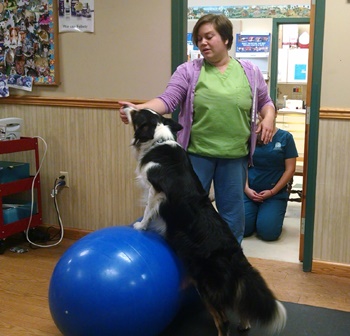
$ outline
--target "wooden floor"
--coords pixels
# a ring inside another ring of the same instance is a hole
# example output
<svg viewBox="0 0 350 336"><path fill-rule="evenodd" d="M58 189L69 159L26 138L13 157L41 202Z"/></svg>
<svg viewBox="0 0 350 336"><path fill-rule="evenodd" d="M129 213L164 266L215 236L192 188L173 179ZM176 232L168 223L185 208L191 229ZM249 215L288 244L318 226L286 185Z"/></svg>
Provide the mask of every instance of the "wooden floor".
<svg viewBox="0 0 350 336"><path fill-rule="evenodd" d="M59 246L50 248L30 249L28 253L18 254L7 250L0 258L0 335L9 336L38 335L61 335L51 317L48 304L48 288L52 272L61 255L74 241L65 238ZM301 264L290 263L251 258L251 263L259 269L272 289L280 300L342 310L350 312L350 279L302 272ZM18 245L29 247L25 242Z"/></svg>

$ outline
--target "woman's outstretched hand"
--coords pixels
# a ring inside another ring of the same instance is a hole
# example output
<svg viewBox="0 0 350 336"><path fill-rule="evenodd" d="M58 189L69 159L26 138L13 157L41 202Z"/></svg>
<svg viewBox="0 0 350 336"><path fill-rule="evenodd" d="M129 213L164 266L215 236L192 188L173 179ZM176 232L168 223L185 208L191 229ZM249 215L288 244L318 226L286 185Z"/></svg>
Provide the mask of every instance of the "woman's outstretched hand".
<svg viewBox="0 0 350 336"><path fill-rule="evenodd" d="M118 101L118 102L121 106L119 110L120 116L121 119L124 124L128 124L129 122L129 121L123 109L126 106L130 106L136 108L137 108L136 105L130 102L124 101Z"/></svg>

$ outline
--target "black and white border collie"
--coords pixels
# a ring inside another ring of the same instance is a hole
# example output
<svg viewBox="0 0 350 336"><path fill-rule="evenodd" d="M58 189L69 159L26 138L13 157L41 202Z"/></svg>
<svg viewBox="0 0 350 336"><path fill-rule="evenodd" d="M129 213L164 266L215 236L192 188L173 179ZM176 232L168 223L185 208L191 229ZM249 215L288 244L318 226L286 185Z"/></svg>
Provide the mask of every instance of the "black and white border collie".
<svg viewBox="0 0 350 336"><path fill-rule="evenodd" d="M235 313L240 319L239 330L249 329L251 323L256 323L265 328L272 334L279 333L285 326L287 316L285 308L275 297L258 271L252 267L244 255L240 246L226 223L214 208L193 169L186 152L174 139L174 134L182 129L181 125L171 119L166 118L149 109L138 110L130 107L123 108L134 129L134 138L132 142L138 164L137 169L137 177L148 194L143 219L133 225L137 229L147 229L150 222L160 217L165 224L164 237L182 261L190 278L215 322L219 336L229 336L230 317Z"/></svg>

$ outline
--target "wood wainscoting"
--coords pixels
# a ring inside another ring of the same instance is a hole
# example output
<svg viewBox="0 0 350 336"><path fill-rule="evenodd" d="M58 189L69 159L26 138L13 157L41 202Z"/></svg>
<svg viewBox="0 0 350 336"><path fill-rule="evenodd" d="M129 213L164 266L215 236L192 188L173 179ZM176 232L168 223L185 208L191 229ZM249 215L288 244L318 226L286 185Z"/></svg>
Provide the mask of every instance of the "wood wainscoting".
<svg viewBox="0 0 350 336"><path fill-rule="evenodd" d="M330 274L343 277L350 278L350 251L349 247L350 235L350 228L349 224L350 212L350 182L348 170L350 163L350 158L348 154L350 146L350 108L320 107L320 114L319 132L318 143L318 156L316 186L315 218L314 233L314 241L312 271L319 274Z"/></svg>
<svg viewBox="0 0 350 336"><path fill-rule="evenodd" d="M41 173L43 200L43 224L48 225L57 223L57 219L50 195L53 182L60 170L69 171L71 178L71 187L60 194L59 204L66 232L66 237L77 239L92 231L108 226L129 224L143 212L139 202L140 192L135 185L134 176L135 161L130 151L129 145L132 137L132 130L121 123L117 109L120 107L117 99L51 98L26 95L3 98L1 117L23 117L25 136L40 135L47 141L49 148ZM350 228L347 221L350 217L349 200L350 180L347 175L350 162L346 149L350 148L350 134L349 129L350 109L321 107L320 112L319 145L318 156L316 201L315 209L314 254L313 270L318 273L331 274L348 277L350 265L348 243L350 239ZM132 100L133 103L145 102L140 100Z"/></svg>
<svg viewBox="0 0 350 336"><path fill-rule="evenodd" d="M350 265L316 260L313 260L312 267L312 273L323 275L328 275L340 277L349 278L350 280ZM78 240L82 238L93 231L91 230L84 230L72 228L64 228L64 238L72 240ZM49 227L48 225L43 225L40 227L44 230L48 229ZM49 226L59 231L59 226Z"/></svg>

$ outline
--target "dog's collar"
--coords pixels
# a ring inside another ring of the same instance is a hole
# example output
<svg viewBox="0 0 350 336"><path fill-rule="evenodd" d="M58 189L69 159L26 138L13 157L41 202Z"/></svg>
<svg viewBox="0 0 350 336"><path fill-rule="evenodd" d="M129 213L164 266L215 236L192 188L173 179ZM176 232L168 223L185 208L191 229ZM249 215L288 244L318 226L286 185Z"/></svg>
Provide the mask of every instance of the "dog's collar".
<svg viewBox="0 0 350 336"><path fill-rule="evenodd" d="M159 139L154 143L159 144L163 143L167 140L162 138L160 139Z"/></svg>
<svg viewBox="0 0 350 336"><path fill-rule="evenodd" d="M164 144L170 141L174 141L173 139L165 138L159 138L161 139L157 139L154 143L153 141L152 147L155 146Z"/></svg>

